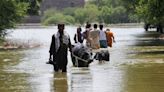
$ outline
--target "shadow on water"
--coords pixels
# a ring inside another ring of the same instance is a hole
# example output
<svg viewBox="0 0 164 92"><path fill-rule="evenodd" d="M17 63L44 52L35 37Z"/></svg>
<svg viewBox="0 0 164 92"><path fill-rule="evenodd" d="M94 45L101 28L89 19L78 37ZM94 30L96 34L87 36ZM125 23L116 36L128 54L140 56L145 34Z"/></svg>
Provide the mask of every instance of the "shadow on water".
<svg viewBox="0 0 164 92"><path fill-rule="evenodd" d="M73 69L68 72L70 73L64 73L58 72L60 73L54 73L53 76L51 83L51 92L89 92L92 90L90 89L92 86L92 77L89 71L89 69L83 68L72 68L74 67L70 68Z"/></svg>
<svg viewBox="0 0 164 92"><path fill-rule="evenodd" d="M135 44L133 45L136 46L164 46L164 40L162 39L160 39L160 35L162 34L152 31L148 32L143 33L145 34L136 35L137 39Z"/></svg>
<svg viewBox="0 0 164 92"><path fill-rule="evenodd" d="M146 51L144 52L138 52L128 53L131 54L140 54L140 55L144 54L153 55L160 54L164 54L164 51Z"/></svg>
<svg viewBox="0 0 164 92"><path fill-rule="evenodd" d="M67 75L66 73L65 73L54 73L54 77L51 91L54 92L68 92L68 83L67 80L68 82Z"/></svg>
<svg viewBox="0 0 164 92"><path fill-rule="evenodd" d="M70 88L69 92L91 92L92 91L91 86L92 88L92 76L90 70L91 69L85 68L72 68L71 72L70 81Z"/></svg>
<svg viewBox="0 0 164 92"><path fill-rule="evenodd" d="M137 59L141 61L149 62L149 61L158 63L159 62L164 62L164 41L163 37L162 40L160 37L162 34L152 31L148 32L146 32L142 34L138 35L136 35L136 37L135 44L130 47L132 48L129 48L130 52L129 50L128 55L131 57L129 58Z"/></svg>

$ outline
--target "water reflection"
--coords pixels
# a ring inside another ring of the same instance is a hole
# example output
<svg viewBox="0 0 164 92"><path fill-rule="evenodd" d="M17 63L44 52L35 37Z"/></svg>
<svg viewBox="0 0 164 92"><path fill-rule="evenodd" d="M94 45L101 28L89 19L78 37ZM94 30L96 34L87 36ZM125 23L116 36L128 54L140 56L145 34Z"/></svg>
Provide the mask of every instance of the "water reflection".
<svg viewBox="0 0 164 92"><path fill-rule="evenodd" d="M54 77L52 87L52 92L68 92L68 83L67 80L68 82L67 75L66 73L65 73L54 73Z"/></svg>
<svg viewBox="0 0 164 92"><path fill-rule="evenodd" d="M92 81L93 76L91 74L90 69L86 68L72 68L71 73L70 80L71 78L70 82L71 80L70 84L70 88L69 92L92 92L92 83L93 79Z"/></svg>

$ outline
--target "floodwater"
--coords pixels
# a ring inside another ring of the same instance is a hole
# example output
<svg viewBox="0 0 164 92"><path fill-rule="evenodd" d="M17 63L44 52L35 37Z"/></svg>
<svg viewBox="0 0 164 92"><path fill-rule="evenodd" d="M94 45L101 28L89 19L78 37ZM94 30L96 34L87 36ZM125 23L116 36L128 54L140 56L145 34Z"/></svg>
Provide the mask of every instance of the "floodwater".
<svg viewBox="0 0 164 92"><path fill-rule="evenodd" d="M145 32L143 28L110 28L115 33L116 43L113 44L113 48L109 48L110 54L110 62L100 63L98 61L94 61L88 68L80 68L72 67L72 63L68 54L69 61L67 73L55 73L52 66L46 63L49 57L49 53L48 52L52 34L57 31L57 27L50 27L46 28L33 28L19 29L7 30L12 32L7 37L7 39L19 41L23 41L27 42L34 41L42 45L39 47L30 49L16 50L0 51L0 92L164 92L164 39L159 39L159 34L153 31ZM77 27L70 26L66 26L66 29L70 35L73 44L73 37Z"/></svg>

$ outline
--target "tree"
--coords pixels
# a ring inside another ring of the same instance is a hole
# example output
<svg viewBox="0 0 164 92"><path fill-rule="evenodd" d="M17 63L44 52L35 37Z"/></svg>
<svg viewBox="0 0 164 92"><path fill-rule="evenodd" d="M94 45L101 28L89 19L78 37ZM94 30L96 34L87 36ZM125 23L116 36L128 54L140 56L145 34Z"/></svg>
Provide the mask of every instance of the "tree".
<svg viewBox="0 0 164 92"><path fill-rule="evenodd" d="M40 4L42 0L16 0L20 2L28 3L29 5L27 9L27 14L30 15L39 15Z"/></svg>
<svg viewBox="0 0 164 92"><path fill-rule="evenodd" d="M75 18L69 15L66 15L64 18L66 22L66 24L74 24L75 22Z"/></svg>
<svg viewBox="0 0 164 92"><path fill-rule="evenodd" d="M128 16L125 8L121 6L119 6L114 8L113 7L112 12L110 16L110 19L111 23L125 23L129 22Z"/></svg>
<svg viewBox="0 0 164 92"><path fill-rule="evenodd" d="M74 24L75 22L75 21L74 17L73 17L69 15L65 15L61 12L58 11L54 9L50 9L46 11L42 19L42 23L45 25L53 24L57 24L61 22L65 23L66 24Z"/></svg>
<svg viewBox="0 0 164 92"><path fill-rule="evenodd" d="M66 15L75 16L75 12L76 8L68 7L70 8L67 8L63 10L63 14Z"/></svg>
<svg viewBox="0 0 164 92"><path fill-rule="evenodd" d="M98 6L98 10L101 12L99 18L99 22L112 23L124 23L133 22L137 22L138 19L136 15L135 16L135 12L134 8L135 10L136 1L139 1L137 0L92 0L94 1L89 2Z"/></svg>
<svg viewBox="0 0 164 92"><path fill-rule="evenodd" d="M24 3L20 3L19 1L15 0L1 0L0 5L0 12L1 10L0 15L0 36L4 36L2 35L6 32L4 30L9 28L13 28L17 22L19 22L21 19L26 13L27 8L28 4Z"/></svg>
<svg viewBox="0 0 164 92"><path fill-rule="evenodd" d="M86 17L86 21L92 22L96 22L98 19L98 17L100 13L97 6L93 4L86 4L84 8L85 9L85 13L87 18Z"/></svg>
<svg viewBox="0 0 164 92"><path fill-rule="evenodd" d="M111 22L110 19L110 15L111 17L112 12L111 8L107 7L108 6L103 6L101 9L99 17L99 21L102 22L108 23L107 24Z"/></svg>
<svg viewBox="0 0 164 92"><path fill-rule="evenodd" d="M80 22L78 23L82 24L85 22L86 22L86 17L85 10L81 8L79 8L75 10L75 16L76 22Z"/></svg>
<svg viewBox="0 0 164 92"><path fill-rule="evenodd" d="M52 24L56 24L60 22L66 23L64 22L66 22L64 17L66 17L61 13L57 12L52 15L47 16L49 17L45 17L44 21L43 19L43 24L46 25Z"/></svg>
<svg viewBox="0 0 164 92"><path fill-rule="evenodd" d="M39 15L40 4L41 0L28 0L29 2L29 7L27 11L28 14L31 15Z"/></svg>
<svg viewBox="0 0 164 92"><path fill-rule="evenodd" d="M157 31L163 32L164 20L164 11L163 13L164 9L164 5L163 7L164 3L164 0L140 0L139 3L139 4L136 9L137 11L138 17L139 15L142 20L143 18L143 20L147 25L147 23L152 24L157 26Z"/></svg>
<svg viewBox="0 0 164 92"><path fill-rule="evenodd" d="M98 19L98 17L100 13L97 6L93 4L86 4L84 8L79 8L75 10L75 18L77 21L78 22L81 24L82 24L89 21L90 22L96 22Z"/></svg>

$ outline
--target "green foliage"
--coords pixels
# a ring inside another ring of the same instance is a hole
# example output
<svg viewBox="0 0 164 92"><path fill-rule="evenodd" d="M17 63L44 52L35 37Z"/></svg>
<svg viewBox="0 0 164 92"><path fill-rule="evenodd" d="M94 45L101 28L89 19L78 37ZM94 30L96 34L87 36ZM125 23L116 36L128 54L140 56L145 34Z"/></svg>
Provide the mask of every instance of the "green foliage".
<svg viewBox="0 0 164 92"><path fill-rule="evenodd" d="M75 22L75 18L69 15L67 15L64 17L66 24L74 24Z"/></svg>
<svg viewBox="0 0 164 92"><path fill-rule="evenodd" d="M96 22L98 19L99 14L100 14L98 10L98 7L96 5L90 4L86 4L84 8L68 8L66 9L62 12L56 11L58 10L51 9L46 11L43 17L42 22L42 23L46 25L54 23L52 24L55 24L61 21L66 23L67 24L74 24L75 22L78 23L83 24L88 21L92 22Z"/></svg>
<svg viewBox="0 0 164 92"><path fill-rule="evenodd" d="M136 22L137 19L139 19L135 16L129 16L131 13L134 14L134 11L132 8L133 11L132 11L127 8L126 9L127 5L130 5L135 2L136 1L138 0L133 1L135 0L131 1L133 0L130 1L131 0L93 0L95 1L91 1L90 3L95 4L97 5L100 12L99 17L99 22L104 22L108 24L109 23L123 23L132 22ZM132 3L130 4L128 4L123 1L129 1L128 3Z"/></svg>
<svg viewBox="0 0 164 92"><path fill-rule="evenodd" d="M121 1L122 0L116 0L118 1L112 0L99 0L95 1L92 1L88 3L82 8L68 8L61 12L60 13L62 13L65 18L64 18L66 23L70 23L73 24L74 22L78 23L83 24L87 22L95 22L99 21L97 22L113 23L128 22L129 18L128 20L128 15L126 13L126 9L122 6L119 5ZM46 18L51 17L51 15L55 16L55 13L59 13L60 12L58 11L54 11L48 10L45 14L43 18L43 20L44 22ZM48 21L47 23L47 19L46 22L46 23L43 24L45 24L49 23ZM49 21L50 21L50 19L48 19ZM69 18L68 16L69 14ZM70 21L71 20L73 21Z"/></svg>
<svg viewBox="0 0 164 92"><path fill-rule="evenodd" d="M21 3L15 0L1 0L0 5L0 12L1 10L0 15L0 34L2 37L5 31L4 30L9 28L13 28L17 22L19 22L24 15L26 14L26 10L28 5L27 3Z"/></svg>
<svg viewBox="0 0 164 92"><path fill-rule="evenodd" d="M50 17L51 17L57 13L58 13L58 11L54 9L50 9L46 11L45 10L44 16L42 18L42 23L47 19Z"/></svg>
<svg viewBox="0 0 164 92"><path fill-rule="evenodd" d="M129 22L128 19L128 17L126 13L126 9L124 7L120 6L120 7L113 8L112 10L112 14L110 15L110 19L111 23L122 23Z"/></svg>
<svg viewBox="0 0 164 92"><path fill-rule="evenodd" d="M75 10L75 16L76 22L80 23L81 24L85 23L86 21L86 17L85 10L81 8L79 8Z"/></svg>
<svg viewBox="0 0 164 92"><path fill-rule="evenodd" d="M62 13L56 10L52 9L51 9L47 11L46 11L44 16L42 20L42 23L45 25L54 24L58 24L56 23L62 22L66 24L74 24L75 23L75 19L71 16L69 15L65 15Z"/></svg>
<svg viewBox="0 0 164 92"><path fill-rule="evenodd" d="M42 0L18 0L16 1L27 3L29 4L27 11L27 14L30 15L39 15L40 4Z"/></svg>
<svg viewBox="0 0 164 92"><path fill-rule="evenodd" d="M86 21L95 22L99 19L98 18L99 14L100 14L97 6L93 4L86 4L84 8L84 9L86 16L85 14L86 18Z"/></svg>
<svg viewBox="0 0 164 92"><path fill-rule="evenodd" d="M164 22L163 15L164 17L164 11L163 13L164 9L164 5L163 7L164 3L164 1L162 0L163 1L159 0L148 0L146 4L144 1L146 0L141 0L140 2L140 6L138 9L139 13L142 17L144 20L145 18L145 22L148 22L154 24L158 24ZM141 7L145 7L143 9Z"/></svg>
<svg viewBox="0 0 164 92"><path fill-rule="evenodd" d="M64 15L60 13L56 13L52 16L50 16L44 20L43 24L45 25L52 24L56 24L60 22L65 22L64 17Z"/></svg>
<svg viewBox="0 0 164 92"><path fill-rule="evenodd" d="M106 6L103 6L101 9L99 19L101 22L104 22L108 24L109 22L110 24L110 17L112 13L112 9Z"/></svg>
<svg viewBox="0 0 164 92"><path fill-rule="evenodd" d="M129 18L129 22L135 22L139 23L140 21L140 20L137 14L135 13L132 14L131 12L130 14L126 16Z"/></svg>
<svg viewBox="0 0 164 92"><path fill-rule="evenodd" d="M164 23L164 4L164 0L160 1L161 0L91 0L93 1L89 1L83 8L68 8L61 12L59 13L62 13L64 17L69 15L69 17L62 19L67 19L64 21L68 22L68 18L70 22L67 23L74 23L74 18L75 20L75 22L78 23L82 24L88 21L91 22L97 22L95 21L101 22L108 23L106 24L113 23L121 23L138 22L143 21L145 22L158 24L160 23ZM49 15L49 14L48 13L44 15L48 17ZM55 14L56 13L52 14L55 15ZM58 12L57 10L56 12Z"/></svg>
<svg viewBox="0 0 164 92"><path fill-rule="evenodd" d="M136 13L138 17L141 21L147 22L145 23L156 24L163 24L164 22L164 11L163 13L164 9L164 0L122 0L124 1L124 5L130 13L128 14L131 15L135 15L130 17L134 18L135 17L136 19Z"/></svg>
<svg viewBox="0 0 164 92"><path fill-rule="evenodd" d="M75 12L76 8L67 8L62 11L64 15L66 15L75 16L74 10Z"/></svg>

